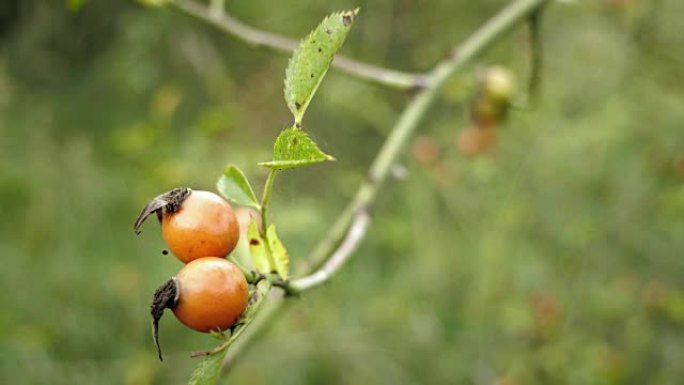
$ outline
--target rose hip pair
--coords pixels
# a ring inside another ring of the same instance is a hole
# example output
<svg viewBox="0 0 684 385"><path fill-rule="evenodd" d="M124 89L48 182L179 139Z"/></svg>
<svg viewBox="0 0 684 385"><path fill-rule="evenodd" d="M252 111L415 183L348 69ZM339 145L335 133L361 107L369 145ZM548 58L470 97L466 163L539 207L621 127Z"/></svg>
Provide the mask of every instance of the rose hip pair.
<svg viewBox="0 0 684 385"><path fill-rule="evenodd" d="M189 328L202 332L223 331L231 328L246 309L248 301L248 284L242 271L225 258L236 246L239 236L239 224L232 207L218 195L205 191L194 191L188 188L178 188L155 198L143 209L134 226L136 233L140 233L140 227L147 217L154 213L160 221L163 237L172 253L180 260L187 264L179 272L156 291L151 308L153 320L153 334L161 361L162 357L158 341L158 322L166 308L171 308L178 320Z"/></svg>

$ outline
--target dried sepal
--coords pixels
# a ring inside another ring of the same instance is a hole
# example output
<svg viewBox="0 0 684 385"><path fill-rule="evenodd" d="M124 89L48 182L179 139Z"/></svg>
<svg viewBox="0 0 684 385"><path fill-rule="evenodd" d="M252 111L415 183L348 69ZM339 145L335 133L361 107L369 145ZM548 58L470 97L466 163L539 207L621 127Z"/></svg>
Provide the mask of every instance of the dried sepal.
<svg viewBox="0 0 684 385"><path fill-rule="evenodd" d="M177 212L185 199L189 197L192 191L189 187L180 187L179 188L175 188L152 199L143 209L137 218L134 224L134 230L136 234L140 234L140 228L147 218L154 213L159 221L161 222L162 218L164 212L169 213Z"/></svg>

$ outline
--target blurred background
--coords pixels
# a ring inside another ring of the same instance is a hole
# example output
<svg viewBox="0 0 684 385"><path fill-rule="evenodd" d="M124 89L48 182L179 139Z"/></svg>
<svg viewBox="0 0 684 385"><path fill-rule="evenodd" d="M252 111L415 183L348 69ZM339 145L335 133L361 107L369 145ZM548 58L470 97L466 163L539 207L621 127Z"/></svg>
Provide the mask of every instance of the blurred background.
<svg viewBox="0 0 684 385"><path fill-rule="evenodd" d="M497 144L476 157L458 150L458 135L470 125L469 107L476 92L477 68L495 64L507 67L524 83L529 69L525 28L517 29L446 86L401 161L408 177L388 182L376 206L370 234L352 261L329 285L300 297L243 355L222 383L281 384L677 384L684 376L684 42L682 0L590 0L554 4L544 13L544 63L540 97L534 108L513 109L508 120L497 128ZM73 1L3 0L0 4L0 250L0 380L7 384L185 384L195 363L188 352L213 347L214 339L184 328L170 315L161 321L161 337L167 361L158 363L150 335L149 303L154 289L182 267L179 261L160 252L165 247L155 222L146 223L141 236L135 237L131 226L141 207L153 196L179 185L211 190L225 163L238 163L260 191L265 176L255 163L269 159L273 138L292 120L281 95L287 55L249 46L181 13L124 1ZM411 95L373 85L331 69L307 113L306 126L324 150L339 161L283 174L276 182L272 213L296 267L334 220L362 180L368 165ZM409 71L425 71L508 1L310 0L282 3L260 0L230 0L228 10L245 22L293 37L303 37L329 12L358 6L362 9L342 53L376 64Z"/></svg>

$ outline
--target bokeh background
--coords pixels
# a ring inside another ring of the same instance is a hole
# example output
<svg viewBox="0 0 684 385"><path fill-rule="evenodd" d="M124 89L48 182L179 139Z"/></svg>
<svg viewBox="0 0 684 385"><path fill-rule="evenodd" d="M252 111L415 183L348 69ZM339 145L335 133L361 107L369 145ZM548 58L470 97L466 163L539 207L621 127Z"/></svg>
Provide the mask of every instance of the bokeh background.
<svg viewBox="0 0 684 385"><path fill-rule="evenodd" d="M678 384L684 377L684 39L682 0L590 0L553 4L544 15L544 63L541 96L534 108L515 109L500 131L496 149L479 157L465 157L454 147L457 134L469 125L468 111L478 67L497 63L513 70L524 84L528 69L524 28L519 28L447 85L419 129L420 145L411 144L401 162L409 177L388 182L377 204L370 234L351 263L328 285L296 300L273 326L247 349L222 383L283 384ZM155 222L147 223L140 238L133 235L132 223L146 200L179 184L211 190L225 163L238 163L260 190L265 175L255 163L269 159L272 140L291 119L281 95L286 55L248 46L180 13L121 1L92 0L75 12L61 1L3 0L0 4L0 278L0 381L9 384L183 384L195 363L187 353L214 345L212 338L184 329L170 314L162 322L161 335L167 361L158 363L150 335L148 306L154 289L182 266L174 258L160 254L164 245ZM360 81L332 69L307 114L307 130L339 161L281 175L274 190L273 216L297 266L351 198L373 156L411 96ZM425 71L508 1L312 0L288 2L230 0L229 11L248 23L295 37L304 36L327 12L359 6L363 9L342 52L365 61L411 71Z"/></svg>

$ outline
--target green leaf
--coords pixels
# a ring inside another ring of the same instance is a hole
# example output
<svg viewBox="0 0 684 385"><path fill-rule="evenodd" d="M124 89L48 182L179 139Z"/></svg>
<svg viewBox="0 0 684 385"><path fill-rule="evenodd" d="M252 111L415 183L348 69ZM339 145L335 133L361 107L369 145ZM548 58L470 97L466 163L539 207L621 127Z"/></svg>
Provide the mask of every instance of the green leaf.
<svg viewBox="0 0 684 385"><path fill-rule="evenodd" d="M227 347L220 351L208 356L204 357L195 368L190 378L189 385L212 385L216 383L220 374L222 363L227 351Z"/></svg>
<svg viewBox="0 0 684 385"><path fill-rule="evenodd" d="M326 161L335 160L332 156L328 155L321 151L313 140L301 129L294 127L284 129L275 141L272 161L259 163L259 165L278 170L302 167Z"/></svg>
<svg viewBox="0 0 684 385"><path fill-rule="evenodd" d="M342 46L351 27L358 10L351 11L339 12L328 16L323 21L309 36L301 41L299 46L294 52L288 64L284 90L286 102L294 117L296 123L300 124L307 107L325 75L335 55Z"/></svg>
<svg viewBox="0 0 684 385"><path fill-rule="evenodd" d="M220 194L229 201L239 205L250 206L260 210L260 205L247 179L242 171L236 166L231 164L226 167L223 174L219 179L217 183L217 188Z"/></svg>
<svg viewBox="0 0 684 385"><path fill-rule="evenodd" d="M267 238L270 248L274 258L275 267L278 274L284 281L288 278L289 268L289 256L287 251L285 247L278 237L276 231L275 225L270 225L267 230L266 238Z"/></svg>
<svg viewBox="0 0 684 385"><path fill-rule="evenodd" d="M257 271L263 274L268 274L272 270L270 265L267 252L264 241L259 232L256 221L252 220L248 229L248 242L253 264Z"/></svg>

